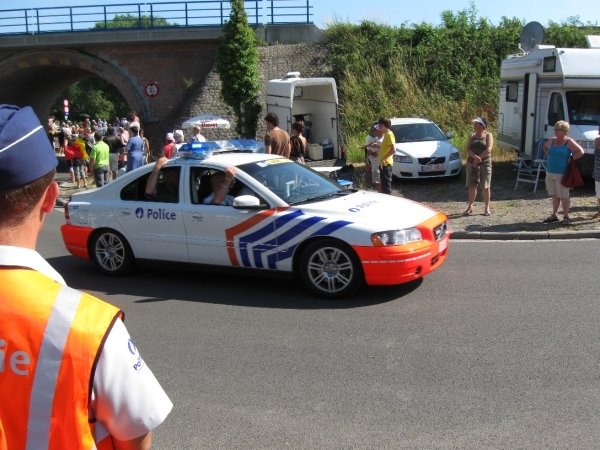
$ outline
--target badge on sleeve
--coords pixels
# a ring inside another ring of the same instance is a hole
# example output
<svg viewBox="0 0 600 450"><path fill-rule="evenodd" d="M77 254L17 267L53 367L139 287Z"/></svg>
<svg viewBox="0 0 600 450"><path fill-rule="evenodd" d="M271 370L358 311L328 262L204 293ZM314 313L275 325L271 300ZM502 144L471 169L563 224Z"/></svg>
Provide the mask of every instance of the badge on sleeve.
<svg viewBox="0 0 600 450"><path fill-rule="evenodd" d="M131 359L133 368L137 373L143 368L144 362L136 346L134 341L130 338L127 344L129 352L133 355Z"/></svg>

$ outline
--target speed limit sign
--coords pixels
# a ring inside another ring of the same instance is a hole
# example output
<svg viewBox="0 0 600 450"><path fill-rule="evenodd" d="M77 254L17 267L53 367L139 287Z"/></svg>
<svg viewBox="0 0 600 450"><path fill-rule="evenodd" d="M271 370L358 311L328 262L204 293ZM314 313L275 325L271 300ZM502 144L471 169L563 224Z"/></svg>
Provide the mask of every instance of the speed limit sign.
<svg viewBox="0 0 600 450"><path fill-rule="evenodd" d="M146 84L145 89L144 88L145 94L149 97L156 97L159 93L159 88L157 83L155 83L151 82L151 83Z"/></svg>

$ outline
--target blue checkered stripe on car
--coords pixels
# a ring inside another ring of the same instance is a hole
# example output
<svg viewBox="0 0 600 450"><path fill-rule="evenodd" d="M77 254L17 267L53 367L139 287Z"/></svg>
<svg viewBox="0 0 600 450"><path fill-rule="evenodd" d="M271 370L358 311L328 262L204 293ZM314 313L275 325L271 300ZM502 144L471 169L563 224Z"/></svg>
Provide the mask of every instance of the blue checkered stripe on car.
<svg viewBox="0 0 600 450"><path fill-rule="evenodd" d="M313 236L328 236L353 222L329 219L318 216L309 216L298 210L282 214L276 215L267 223L261 222L259 228L250 230L246 233L242 233L234 238L239 249L240 262L241 266L247 267L277 269L277 263L292 257L297 246L303 241Z"/></svg>

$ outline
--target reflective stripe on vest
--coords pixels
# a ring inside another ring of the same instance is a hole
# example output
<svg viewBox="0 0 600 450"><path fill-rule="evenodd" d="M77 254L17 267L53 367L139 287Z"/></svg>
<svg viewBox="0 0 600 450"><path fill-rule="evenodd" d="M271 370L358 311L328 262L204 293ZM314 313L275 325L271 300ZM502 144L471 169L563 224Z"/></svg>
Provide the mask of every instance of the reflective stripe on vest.
<svg viewBox="0 0 600 450"><path fill-rule="evenodd" d="M4 450L3 445L11 450L42 449L60 450L67 449L112 449L112 440L104 427L98 422L90 423L90 400L94 368L107 335L115 320L123 315L119 309L96 298L59 284L41 273L26 269L0 267L0 364L0 450Z"/></svg>
<svg viewBox="0 0 600 450"><path fill-rule="evenodd" d="M5 437L2 423L1 416L0 419L0 450L8 450L8 448Z"/></svg>
<svg viewBox="0 0 600 450"><path fill-rule="evenodd" d="M81 293L65 286L62 286L57 296L46 327L38 358L30 400L30 410L27 437L27 450L33 450L47 448L49 444L51 417L57 380L66 341L81 298Z"/></svg>

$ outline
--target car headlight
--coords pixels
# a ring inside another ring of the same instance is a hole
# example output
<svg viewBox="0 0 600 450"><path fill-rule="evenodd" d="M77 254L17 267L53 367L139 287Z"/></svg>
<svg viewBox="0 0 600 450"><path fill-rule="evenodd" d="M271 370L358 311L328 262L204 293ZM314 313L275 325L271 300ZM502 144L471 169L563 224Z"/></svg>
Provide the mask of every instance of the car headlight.
<svg viewBox="0 0 600 450"><path fill-rule="evenodd" d="M410 156L399 155L395 155L394 157L394 161L400 163L412 163L412 160Z"/></svg>
<svg viewBox="0 0 600 450"><path fill-rule="evenodd" d="M449 160L452 161L460 159L461 157L459 152L452 152L450 155Z"/></svg>
<svg viewBox="0 0 600 450"><path fill-rule="evenodd" d="M372 234L371 236L371 240L375 246L383 246L402 245L422 240L422 236L420 232L417 228L406 228L408 229L386 231Z"/></svg>

